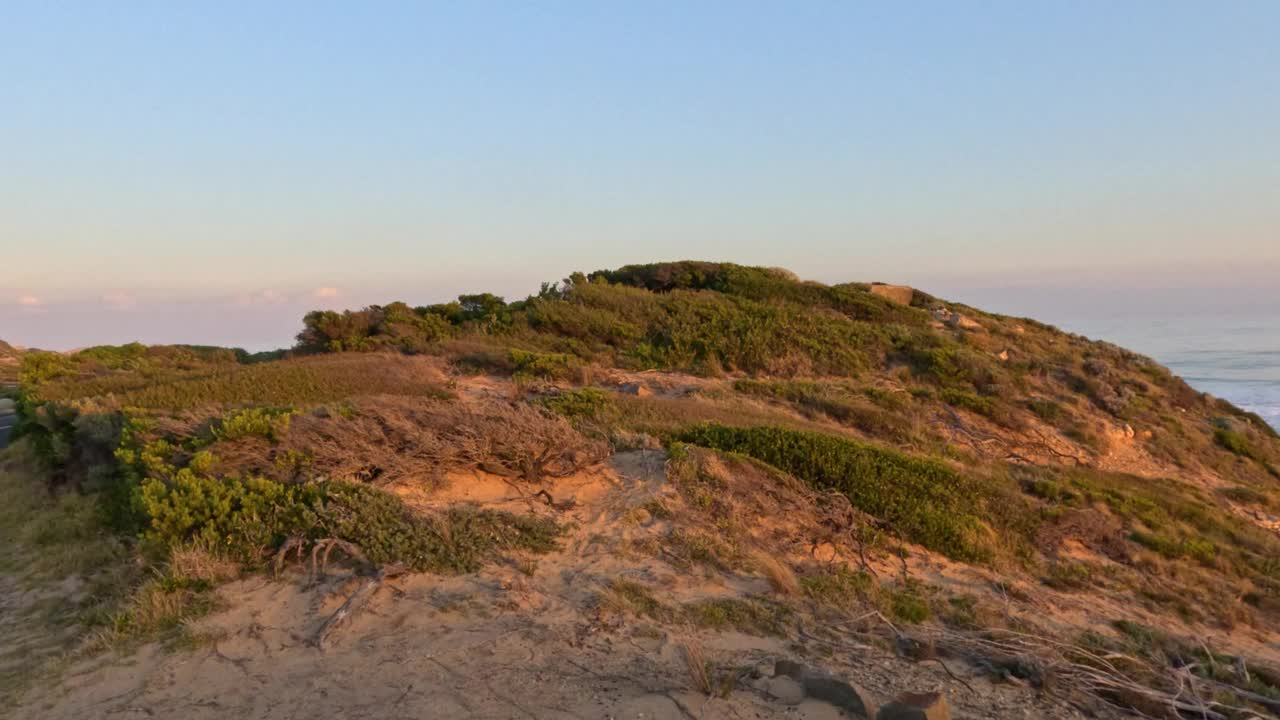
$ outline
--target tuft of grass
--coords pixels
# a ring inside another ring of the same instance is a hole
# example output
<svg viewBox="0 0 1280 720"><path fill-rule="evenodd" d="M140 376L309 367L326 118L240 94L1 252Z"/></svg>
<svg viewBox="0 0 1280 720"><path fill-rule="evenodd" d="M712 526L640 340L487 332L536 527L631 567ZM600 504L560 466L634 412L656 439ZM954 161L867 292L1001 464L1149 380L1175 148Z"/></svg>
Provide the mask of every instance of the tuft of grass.
<svg viewBox="0 0 1280 720"><path fill-rule="evenodd" d="M890 617L900 622L914 624L925 622L933 615L928 598L924 595L921 587L915 583L907 583L889 590L886 604Z"/></svg>
<svg viewBox="0 0 1280 720"><path fill-rule="evenodd" d="M944 388L940 394L940 399L951 406L968 410L988 418L1000 425L1008 427L1018 427L1017 418L1009 407L993 397L981 396L971 391L953 388Z"/></svg>
<svg viewBox="0 0 1280 720"><path fill-rule="evenodd" d="M199 545L186 545L171 549L167 562L154 568L150 577L132 591L120 610L107 618L104 628L99 630L90 645L91 649L126 649L152 640L163 640L187 646L200 638L190 630L189 623L217 609L220 603L214 591L217 586L236 577L240 571L239 565L218 552Z"/></svg>
<svg viewBox="0 0 1280 720"><path fill-rule="evenodd" d="M742 559L736 548L721 538L704 532L676 529L668 533L662 542L670 554L668 559L682 561L685 566L702 565L720 570L730 570L740 564Z"/></svg>
<svg viewBox="0 0 1280 720"><path fill-rule="evenodd" d="M753 556L754 563L766 577L775 593L785 596L796 596L801 594L801 586L795 574L788 565L773 555L758 550Z"/></svg>
<svg viewBox="0 0 1280 720"><path fill-rule="evenodd" d="M1085 588L1092 584L1093 578L1093 568L1088 563L1067 561L1057 561L1050 564L1044 577L1043 582L1050 587L1061 590L1077 590Z"/></svg>
<svg viewBox="0 0 1280 720"><path fill-rule="evenodd" d="M601 597L604 604L616 610L627 612L635 616L644 617L661 622L670 622L675 616L673 610L656 599L648 588L634 581L616 579L609 584L607 593Z"/></svg>
<svg viewBox="0 0 1280 720"><path fill-rule="evenodd" d="M696 626L719 630L731 629L754 635L780 636L784 635L785 622L791 614L785 607L758 599L725 598L721 599L702 601L686 605L682 609L682 616Z"/></svg>
<svg viewBox="0 0 1280 720"><path fill-rule="evenodd" d="M800 585L807 596L821 603L835 607L847 608L857 603L878 607L882 600L880 589L872 576L864 571L854 571L841 566L832 571L805 576L800 579Z"/></svg>
<svg viewBox="0 0 1280 720"><path fill-rule="evenodd" d="M700 645L692 641L681 642L681 648L690 676L692 687L710 698L714 691L709 664L704 655Z"/></svg>

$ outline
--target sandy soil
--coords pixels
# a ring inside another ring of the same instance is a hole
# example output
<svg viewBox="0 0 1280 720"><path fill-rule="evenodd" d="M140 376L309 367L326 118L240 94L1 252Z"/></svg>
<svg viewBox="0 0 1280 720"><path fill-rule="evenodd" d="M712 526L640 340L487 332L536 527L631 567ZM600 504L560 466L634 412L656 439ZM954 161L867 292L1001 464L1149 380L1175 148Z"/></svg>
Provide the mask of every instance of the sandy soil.
<svg viewBox="0 0 1280 720"><path fill-rule="evenodd" d="M972 689L950 678L935 662L914 663L874 648L826 656L802 637L765 638L685 627L665 628L609 610L598 598L617 577L644 582L674 601L764 592L768 585L761 578L679 572L655 558L623 551L637 536L664 531L658 521L634 522L634 509L664 490L663 455L649 450L617 455L609 465L557 483L551 490L557 502L573 501L566 518L576 525L560 552L535 559L514 557L471 576L411 576L388 583L323 651L313 641L318 628L360 582L347 570L313 582L299 569L277 580L256 576L221 588L226 609L200 622L193 630L207 640L195 649L173 651L150 645L129 656L101 656L68 668L56 683L38 685L9 716L77 720L88 718L672 718L842 718L836 707L811 698L792 705L769 693L774 661L794 658L837 673L881 703L904 691L942 690L959 718L1077 718L1083 716L1016 686L990 683L972 668L951 667ZM459 476L438 493L406 497L423 506L465 499L516 509L552 511L518 488L492 478ZM685 655L689 644L701 650L721 691L715 698L696 690Z"/></svg>

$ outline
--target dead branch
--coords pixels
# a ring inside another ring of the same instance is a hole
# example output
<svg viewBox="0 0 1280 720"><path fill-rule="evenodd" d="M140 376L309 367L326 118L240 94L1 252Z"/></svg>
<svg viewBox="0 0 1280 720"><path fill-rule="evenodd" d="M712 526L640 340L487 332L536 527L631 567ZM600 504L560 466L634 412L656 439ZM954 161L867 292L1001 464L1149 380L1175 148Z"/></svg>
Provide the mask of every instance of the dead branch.
<svg viewBox="0 0 1280 720"><path fill-rule="evenodd" d="M274 562L274 575L278 577L287 559L290 552L295 552L298 561L301 562L303 553L305 546L305 541L302 537L292 536L286 540L276 554Z"/></svg>
<svg viewBox="0 0 1280 720"><path fill-rule="evenodd" d="M341 549L352 559L367 563L367 559L361 549L356 545L347 541L336 538L325 538L318 541L313 545L311 555L311 582L317 581L327 569L330 555L334 548Z"/></svg>
<svg viewBox="0 0 1280 720"><path fill-rule="evenodd" d="M350 620L352 616L364 607L386 580L405 574L408 570L403 564L397 563L380 569L375 575L366 577L342 606L329 617L317 632L314 643L321 651L325 649L331 635Z"/></svg>

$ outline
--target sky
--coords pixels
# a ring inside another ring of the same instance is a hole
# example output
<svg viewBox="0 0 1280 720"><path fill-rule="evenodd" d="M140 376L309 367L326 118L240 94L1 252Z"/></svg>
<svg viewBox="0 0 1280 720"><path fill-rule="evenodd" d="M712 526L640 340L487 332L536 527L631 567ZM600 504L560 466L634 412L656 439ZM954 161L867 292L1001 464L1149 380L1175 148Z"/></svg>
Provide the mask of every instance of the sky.
<svg viewBox="0 0 1280 720"><path fill-rule="evenodd" d="M130 341L218 343L259 349L289 344L306 309L352 307L401 299L418 305L485 290L519 298L570 272L661 260L704 259L787 267L812 280L900 282L1018 315L1053 314L1085 299L1098 306L1212 302L1256 309L1280 301L1280 3L1143 1L1011 2L363 2L9 2L0 12L0 339L54 349Z"/></svg>

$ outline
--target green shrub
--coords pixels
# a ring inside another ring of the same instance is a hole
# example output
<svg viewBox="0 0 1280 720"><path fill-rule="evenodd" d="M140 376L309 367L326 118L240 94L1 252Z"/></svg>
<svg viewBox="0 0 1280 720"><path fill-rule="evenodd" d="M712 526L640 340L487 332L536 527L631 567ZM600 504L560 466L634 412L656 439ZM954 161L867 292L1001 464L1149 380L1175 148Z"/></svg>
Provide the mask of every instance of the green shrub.
<svg viewBox="0 0 1280 720"><path fill-rule="evenodd" d="M289 536L312 540L336 538L358 545L370 562L378 565L399 562L416 571L473 572L495 551L517 547L538 553L554 549L561 530L552 520L457 506L435 517L416 514L394 495L358 483L334 482L305 485L286 485L259 478L240 479L205 477L183 468L169 481L151 478L141 485L141 504L149 522L145 537L161 547L171 547L196 540L248 561L256 561Z"/></svg>
<svg viewBox="0 0 1280 720"><path fill-rule="evenodd" d="M769 427L738 428L708 424L680 434L680 441L748 455L800 478L821 489L834 488L847 496L855 507L883 520L905 538L958 560L991 560L992 552L983 523L978 516L983 491L978 485L937 461L921 459L848 439L814 433ZM1000 512L1011 513L1017 508L1005 507Z"/></svg>
<svg viewBox="0 0 1280 720"><path fill-rule="evenodd" d="M512 348L508 352L508 357L516 374L525 375L549 379L562 379L568 376L570 371L576 364L576 359L571 355L560 353L539 353Z"/></svg>
<svg viewBox="0 0 1280 720"><path fill-rule="evenodd" d="M1216 428L1214 434L1214 440L1218 445L1239 456L1259 461L1265 460L1251 444L1247 436L1240 432L1224 428Z"/></svg>
<svg viewBox="0 0 1280 720"><path fill-rule="evenodd" d="M958 408L966 409L986 417L1004 426L1012 426L1016 425L1015 418L1009 408L994 398L980 396L972 392L950 388L941 390L940 398L948 404Z"/></svg>
<svg viewBox="0 0 1280 720"><path fill-rule="evenodd" d="M1059 590L1078 590L1089 586L1092 582L1093 568L1088 563L1068 561L1055 561L1049 565L1047 572L1044 578L1044 584Z"/></svg>
<svg viewBox="0 0 1280 720"><path fill-rule="evenodd" d="M800 585L805 594L816 601L837 607L848 607L857 602L873 605L878 604L880 590L873 577L865 571L854 571L844 566L837 566L833 571L800 577Z"/></svg>
<svg viewBox="0 0 1280 720"><path fill-rule="evenodd" d="M891 589L888 594L888 609L891 617L902 622L916 624L927 620L933 615L927 598L921 594L921 589L914 583L908 583L901 587Z"/></svg>
<svg viewBox="0 0 1280 720"><path fill-rule="evenodd" d="M1032 399L1027 402L1027 406L1029 410L1043 421L1051 424L1055 423L1062 417L1063 413L1061 406L1057 403L1051 400L1043 399Z"/></svg>
<svg viewBox="0 0 1280 720"><path fill-rule="evenodd" d="M233 440L245 437L259 437L273 441L279 440L287 431L292 417L298 414L297 410L287 409L254 408L229 412L212 429L213 437L218 440Z"/></svg>
<svg viewBox="0 0 1280 720"><path fill-rule="evenodd" d="M705 600L684 606L683 611L686 618L697 626L719 630L732 629L749 634L769 636L781 636L784 632L784 625L790 614L785 607L757 599L724 598L713 600Z"/></svg>
<svg viewBox="0 0 1280 720"><path fill-rule="evenodd" d="M204 477L185 468L177 472L171 481L150 478L141 485L141 504L149 522L145 537L160 546L170 547L194 540L247 558L275 545L304 524L303 514L312 491L301 486L287 486L260 478L250 478L243 480Z"/></svg>
<svg viewBox="0 0 1280 720"><path fill-rule="evenodd" d="M305 352L374 351L384 349L396 349L408 352L420 352L429 348L431 344L455 333L454 326L447 318L426 308L413 309L401 302L394 302L384 306L372 306L356 311L312 311L303 318L304 329L297 337L297 351Z"/></svg>
<svg viewBox="0 0 1280 720"><path fill-rule="evenodd" d="M594 418L610 412L615 408L612 393L596 388L582 388L566 391L546 398L542 401L550 410L569 418Z"/></svg>

